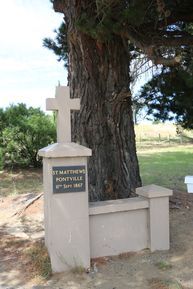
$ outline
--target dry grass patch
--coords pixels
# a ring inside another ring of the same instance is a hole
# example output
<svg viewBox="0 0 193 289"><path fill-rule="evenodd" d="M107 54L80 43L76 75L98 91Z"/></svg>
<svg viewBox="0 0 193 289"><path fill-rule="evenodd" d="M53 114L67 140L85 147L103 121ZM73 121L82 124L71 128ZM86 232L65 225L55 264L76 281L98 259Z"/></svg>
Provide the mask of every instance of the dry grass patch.
<svg viewBox="0 0 193 289"><path fill-rule="evenodd" d="M13 268L23 273L21 276L26 282L33 279L38 278L40 280L49 278L51 275L51 268L50 259L48 255L47 250L44 245L42 241L38 241L34 242L10 235L9 235L2 231L0 231L0 240L1 238L0 247L0 260L4 265L7 270L12 270Z"/></svg>
<svg viewBox="0 0 193 289"><path fill-rule="evenodd" d="M152 278L154 279L149 280L150 289L186 289L182 287L182 286L178 281L171 279L168 280L164 279Z"/></svg>
<svg viewBox="0 0 193 289"><path fill-rule="evenodd" d="M1 261L10 263L11 266L12 262L13 261L17 259L17 261L22 259L22 253L23 249L27 248L29 244L29 242L20 238L12 236L12 235L5 234L2 232L0 232L0 240L1 238L0 247L0 257Z"/></svg>
<svg viewBox="0 0 193 289"><path fill-rule="evenodd" d="M76 266L72 268L71 271L74 275L75 274L81 275L85 273L86 271L84 267L80 266Z"/></svg>
<svg viewBox="0 0 193 289"><path fill-rule="evenodd" d="M52 273L51 268L51 264L47 249L43 243L44 242L39 241L32 244L32 246L25 251L25 253L29 260L29 268L31 273L35 276L40 276L46 279L48 279L51 275Z"/></svg>
<svg viewBox="0 0 193 289"><path fill-rule="evenodd" d="M172 268L172 265L165 261L159 261L161 262L157 262L155 265L158 269L163 270L163 271L168 270Z"/></svg>
<svg viewBox="0 0 193 289"><path fill-rule="evenodd" d="M24 193L35 192L41 192L43 189L42 173L42 169L15 169L17 170L13 170L7 171L9 170L0 171L0 197L11 195L24 194Z"/></svg>

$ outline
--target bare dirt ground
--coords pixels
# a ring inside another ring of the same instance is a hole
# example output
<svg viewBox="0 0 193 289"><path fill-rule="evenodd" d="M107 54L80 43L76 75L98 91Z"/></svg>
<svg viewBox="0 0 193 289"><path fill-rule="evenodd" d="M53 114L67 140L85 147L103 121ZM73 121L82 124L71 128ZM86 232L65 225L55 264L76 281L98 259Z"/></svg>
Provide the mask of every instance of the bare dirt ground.
<svg viewBox="0 0 193 289"><path fill-rule="evenodd" d="M34 198L35 194L24 194L26 195L4 197L0 198L0 289L10 288L29 289L27 288L39 289L43 288L50 289L93 289L139 289L144 289L148 288L153 289L193 289L193 195L177 191L173 196L170 203L171 247L169 251L150 253L148 249L137 253L130 253L119 256L100 259L98 262L94 262L91 271L88 273L79 272L78 269L65 274L55 274L46 280L39 277L27 255L25 252L31 248L33 244L42 240L44 235L43 224L43 196L37 200L25 210L23 209L27 202Z"/></svg>

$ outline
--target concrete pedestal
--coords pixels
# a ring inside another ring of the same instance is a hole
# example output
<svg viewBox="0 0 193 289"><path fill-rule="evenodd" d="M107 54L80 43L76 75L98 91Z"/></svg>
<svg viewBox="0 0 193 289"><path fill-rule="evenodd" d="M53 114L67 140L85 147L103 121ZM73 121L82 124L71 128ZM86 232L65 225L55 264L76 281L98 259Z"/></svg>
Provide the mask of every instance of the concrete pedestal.
<svg viewBox="0 0 193 289"><path fill-rule="evenodd" d="M170 246L169 229L169 197L173 194L172 190L155 185L150 185L142 187L136 189L138 195L143 197L149 201L149 214L148 218L149 240L149 247L151 251L160 250L168 250Z"/></svg>
<svg viewBox="0 0 193 289"><path fill-rule="evenodd" d="M44 207L45 219L45 241L49 252L53 272L60 272L69 270L72 268L79 266L86 268L90 267L90 250L89 227L88 196L87 167L87 157L91 155L91 150L89 149L74 143L56 143L40 150L39 155L43 157L43 170L45 201Z"/></svg>
<svg viewBox="0 0 193 289"><path fill-rule="evenodd" d="M186 176L185 179L185 183L187 186L187 192L189 193L193 193L193 176Z"/></svg>

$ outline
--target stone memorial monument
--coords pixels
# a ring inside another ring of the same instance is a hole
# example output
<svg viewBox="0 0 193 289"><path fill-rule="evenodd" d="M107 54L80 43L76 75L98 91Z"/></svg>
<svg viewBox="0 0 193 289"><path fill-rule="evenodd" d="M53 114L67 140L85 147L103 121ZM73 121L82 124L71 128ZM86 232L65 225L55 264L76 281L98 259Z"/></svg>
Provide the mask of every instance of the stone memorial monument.
<svg viewBox="0 0 193 289"><path fill-rule="evenodd" d="M52 110L56 111L57 117L57 143L50 145L47 147L39 150L39 155L43 157L44 198L45 232L45 241L51 260L51 264L53 272L59 272L68 270L74 267L80 266L84 268L90 267L90 249L89 228L88 195L87 158L92 154L90 149L71 142L71 110L80 110L80 99L70 99L68 87L58 86L56 89L56 95L55 99L48 99L46 104L47 110Z"/></svg>
<svg viewBox="0 0 193 289"><path fill-rule="evenodd" d="M56 111L57 115L57 143L48 146L39 151L39 155L43 157L44 197L45 233L45 241L51 260L51 264L53 272L58 272L67 271L75 267L81 267L86 269L90 267L90 258L95 258L116 255L133 251L137 251L148 248L152 251L159 250L168 250L170 245L169 236L169 198L172 194L172 190L153 185L137 188L136 192L139 196L134 198L126 199L95 202L89 204L88 199L88 192L87 159L91 154L91 150L75 143L71 142L71 110L78 110L80 107L79 99L69 99L69 87L59 86L56 89L56 95L55 99L47 99L47 109Z"/></svg>

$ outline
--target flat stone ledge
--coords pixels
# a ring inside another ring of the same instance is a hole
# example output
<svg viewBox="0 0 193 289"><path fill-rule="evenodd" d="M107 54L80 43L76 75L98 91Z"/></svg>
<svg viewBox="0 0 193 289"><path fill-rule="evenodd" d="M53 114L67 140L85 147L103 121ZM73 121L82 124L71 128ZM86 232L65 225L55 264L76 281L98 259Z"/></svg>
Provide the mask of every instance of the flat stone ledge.
<svg viewBox="0 0 193 289"><path fill-rule="evenodd" d="M141 196L147 198L157 198L171 196L173 193L173 191L169 189L159 186L152 184L153 185L143 186L145 187L140 187L136 189L136 193Z"/></svg>
<svg viewBox="0 0 193 289"><path fill-rule="evenodd" d="M140 197L136 197L136 198L123 199L106 201L94 202L90 202L89 207L89 214L90 216L93 215L103 214L112 213L123 211L128 211L142 209L146 209L150 206L149 205L148 201Z"/></svg>
<svg viewBox="0 0 193 289"><path fill-rule="evenodd" d="M193 184L193 176L191 175L187 175L189 176L185 176L185 180L184 183L186 184L190 184L188 183Z"/></svg>
<svg viewBox="0 0 193 289"><path fill-rule="evenodd" d="M47 158L52 158L71 157L78 157L91 156L92 154L92 150L88 148L83 146L76 143L71 142L69 143L55 143L39 150L38 153L39 156Z"/></svg>

